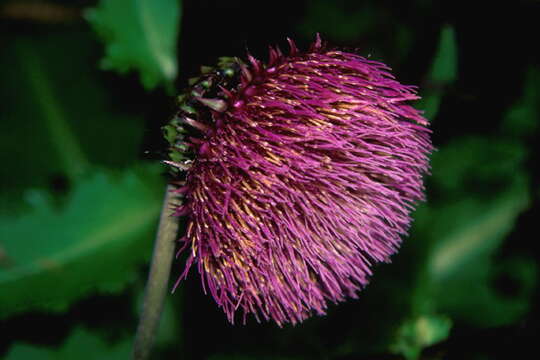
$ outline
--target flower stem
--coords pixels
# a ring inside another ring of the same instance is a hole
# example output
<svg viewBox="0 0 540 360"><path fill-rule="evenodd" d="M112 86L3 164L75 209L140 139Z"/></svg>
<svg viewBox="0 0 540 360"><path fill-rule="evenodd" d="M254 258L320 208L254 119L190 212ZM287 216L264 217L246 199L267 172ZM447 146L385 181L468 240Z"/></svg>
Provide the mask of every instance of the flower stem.
<svg viewBox="0 0 540 360"><path fill-rule="evenodd" d="M145 360L149 358L150 354L159 325L160 318L167 292L168 282L178 229L178 218L172 216L173 212L172 202L175 200L176 196L170 184L166 189L158 230L151 263L150 271L146 287L142 314L139 323L135 340L133 352L133 359L138 360Z"/></svg>

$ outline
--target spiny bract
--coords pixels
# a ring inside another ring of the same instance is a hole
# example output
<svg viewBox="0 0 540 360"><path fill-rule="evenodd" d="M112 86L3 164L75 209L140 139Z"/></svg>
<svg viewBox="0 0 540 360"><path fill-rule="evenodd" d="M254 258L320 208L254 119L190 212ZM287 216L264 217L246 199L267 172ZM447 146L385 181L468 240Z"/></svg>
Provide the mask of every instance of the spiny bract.
<svg viewBox="0 0 540 360"><path fill-rule="evenodd" d="M410 213L415 202L424 198L423 175L429 170L428 156L432 149L427 122L408 102L419 98L414 88L397 82L384 64L366 59L356 54L327 48L318 37L308 52L300 52L291 40L289 55L285 55L277 48L270 48L269 62L265 65L248 54L248 62L229 58L222 59L222 65L211 71L207 68L190 90L189 99L169 128L168 137L173 145L170 165L182 169L177 174L178 193L184 194L184 202L175 213L187 216L187 232L181 240L191 250L181 280L194 263L198 266L204 289L208 289L232 323L237 309L256 317L274 321L279 325L300 322L315 313L324 315L328 302L341 302L347 297L354 297L368 283L372 264L387 261L396 251L411 222ZM183 124L190 125L191 130L184 129Z"/></svg>

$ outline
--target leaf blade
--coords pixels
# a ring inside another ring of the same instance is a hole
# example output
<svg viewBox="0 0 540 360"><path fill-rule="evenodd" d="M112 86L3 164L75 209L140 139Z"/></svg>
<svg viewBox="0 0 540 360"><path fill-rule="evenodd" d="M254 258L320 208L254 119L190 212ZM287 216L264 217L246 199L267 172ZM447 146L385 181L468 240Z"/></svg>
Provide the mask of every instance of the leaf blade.
<svg viewBox="0 0 540 360"><path fill-rule="evenodd" d="M104 41L106 46L105 55L101 62L103 69L114 70L121 74L134 69L139 72L143 84L146 89L154 89L159 83L171 84L178 72L176 61L176 49L181 13L181 1L171 0L101 0L98 7L86 10L86 18Z"/></svg>
<svg viewBox="0 0 540 360"><path fill-rule="evenodd" d="M151 249L152 239L160 209L160 198L159 189L165 188L155 170L146 169L138 172L131 171L119 176L103 172L95 174L79 184L62 210L58 210L46 199L31 212L15 219L0 219L0 236L6 256L10 259L10 265L0 269L0 318L27 310L62 310L72 302L91 292L117 292L134 278L138 265L147 259Z"/></svg>

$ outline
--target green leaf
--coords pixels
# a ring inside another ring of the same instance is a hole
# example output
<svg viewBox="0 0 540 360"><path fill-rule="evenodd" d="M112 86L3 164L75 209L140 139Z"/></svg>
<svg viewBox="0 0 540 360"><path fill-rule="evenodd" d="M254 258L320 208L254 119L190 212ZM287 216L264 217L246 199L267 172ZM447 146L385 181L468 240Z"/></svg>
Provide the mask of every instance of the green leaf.
<svg viewBox="0 0 540 360"><path fill-rule="evenodd" d="M457 48L454 28L447 25L442 28L440 36L439 45L433 62L431 68L429 77L431 81L441 85L449 84L455 81L457 77Z"/></svg>
<svg viewBox="0 0 540 360"><path fill-rule="evenodd" d="M406 320L398 330L395 342L390 346L391 352L402 355L407 359L411 360L418 359L421 353L422 349L435 344L447 338L449 334L452 324L451 320L447 317L439 315L425 315Z"/></svg>
<svg viewBox="0 0 540 360"><path fill-rule="evenodd" d="M115 70L122 73L132 70L139 71L144 88L151 89L160 83L171 84L177 74L176 48L181 14L181 2L177 0L101 0L97 7L86 12L87 19L106 44L105 56L101 63L103 68L109 70Z"/></svg>
<svg viewBox="0 0 540 360"><path fill-rule="evenodd" d="M129 341L125 341L118 344L112 345L105 343L102 339L83 329L76 329L59 349L54 349L18 343L12 346L5 359L6 360L71 360L75 359L80 360L100 360L104 359L111 360L121 360L130 358L131 345Z"/></svg>
<svg viewBox="0 0 540 360"><path fill-rule="evenodd" d="M442 97L442 91L438 89L431 89L427 94L423 95L421 99L417 103L416 107L424 111L424 117L431 121L435 118L438 112L441 103Z"/></svg>
<svg viewBox="0 0 540 360"><path fill-rule="evenodd" d="M27 214L14 218L0 218L0 235L3 258L0 269L0 318L16 313L29 310L48 310L61 311L72 302L92 292L118 292L133 280L138 266L148 259L160 209L161 196L164 186L155 166L132 170L118 175L104 171L95 172L75 187L61 210L55 207L48 193L40 191L27 193L27 198L32 204L32 210Z"/></svg>
<svg viewBox="0 0 540 360"><path fill-rule="evenodd" d="M501 128L503 133L506 134L516 136L528 136L535 133L538 128L538 122L540 118L540 70L532 67L526 72L526 80L522 97L511 107L504 117Z"/></svg>
<svg viewBox="0 0 540 360"><path fill-rule="evenodd" d="M15 45L15 55L19 57L22 72L25 73L30 94L34 95L35 104L39 111L53 144L57 147L56 151L61 161L63 169L68 175L72 179L83 174L88 164L88 162L78 141L70 126L62 107L55 95L47 75L47 71L32 48L31 43L24 41Z"/></svg>
<svg viewBox="0 0 540 360"><path fill-rule="evenodd" d="M429 119L434 119L437 114L445 88L456 80L457 76L457 46L453 27L446 25L441 31L438 48L435 54L427 79L424 89L425 94L422 94L423 98L418 102L418 108L425 110L424 116Z"/></svg>
<svg viewBox="0 0 540 360"><path fill-rule="evenodd" d="M444 195L444 200L451 201L463 196L469 197L487 196L491 198L494 191L505 190L514 180L516 174L523 172L522 166L525 159L527 150L522 143L512 140L473 136L462 136L432 154L432 175L429 180L438 191Z"/></svg>
<svg viewBox="0 0 540 360"><path fill-rule="evenodd" d="M17 206L22 193L28 187L48 188L54 180L66 176L72 181L92 165L122 168L132 165L138 158L143 131L143 118L129 108L122 109L122 99L105 83L100 71L96 67L92 56L99 50L90 30L71 29L65 32L49 32L42 36L37 35L29 36L25 35L6 37L6 34L0 34L4 49L10 56L0 58L0 95L3 99L0 132L3 136L0 142L0 160L4 173L11 176L0 176L0 189L2 200L11 206L1 206L1 212L12 212ZM69 56L57 49L70 49Z"/></svg>
<svg viewBox="0 0 540 360"><path fill-rule="evenodd" d="M528 283L528 278L516 278L510 267L499 271L500 264L496 259L496 252L507 235L513 229L516 218L528 206L527 187L522 182L516 184L506 193L487 203L473 200L459 202L442 210L439 215L450 219L438 230L442 232L447 231L446 236L441 236L439 245L434 249L429 265L431 281L434 285L433 293L438 310L446 313L459 320L478 326L500 326L514 322L526 313L529 307L532 293L530 288L510 297L498 292L494 285L496 275L506 274L520 285ZM523 259L526 272L536 274L536 265Z"/></svg>
<svg viewBox="0 0 540 360"><path fill-rule="evenodd" d="M535 265L523 258L517 259L519 265L502 267L496 257L505 238L515 226L516 218L530 206L529 181L522 167L525 151L519 143L485 138L467 138L452 143L440 151L433 159L433 187L441 191L439 201L428 205L429 210L422 213L430 219L427 223L423 220L423 232L431 248L428 254L426 282L430 284L423 293L423 297L435 310L449 315L456 319L478 326L498 326L514 322L527 311L531 296L530 286L526 286L537 271ZM513 277L525 289L514 296L506 296L498 291L494 284L497 277L502 275ZM518 268L520 272L512 272L512 268Z"/></svg>
<svg viewBox="0 0 540 360"><path fill-rule="evenodd" d="M437 221L432 224L439 239L431 257L430 272L435 282L441 282L453 277L459 276L469 265L472 271L484 271L489 262L493 252L498 248L504 238L513 227L517 216L529 206L528 186L524 178L519 177L506 192L494 196L493 201L480 201L476 198L461 199L438 210ZM473 273L468 273L469 277Z"/></svg>

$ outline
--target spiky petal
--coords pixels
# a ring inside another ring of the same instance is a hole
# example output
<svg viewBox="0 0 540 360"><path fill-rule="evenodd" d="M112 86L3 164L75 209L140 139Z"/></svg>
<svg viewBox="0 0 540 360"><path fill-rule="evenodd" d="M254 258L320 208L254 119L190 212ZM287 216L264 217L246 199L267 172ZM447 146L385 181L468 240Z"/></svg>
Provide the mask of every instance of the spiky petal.
<svg viewBox="0 0 540 360"><path fill-rule="evenodd" d="M274 321L278 324L301 322L313 313L324 314L328 303L342 301L347 297L354 297L368 282L375 262L387 262L396 251L411 222L410 213L415 202L424 198L422 177L428 170L428 154L432 149L426 119L407 102L418 99L414 87L402 85L393 78L387 66L352 53L325 49L318 37L308 53L301 53L290 39L291 52L287 57L278 49L271 48L269 63L265 65L249 56L249 62L240 66L241 78L237 87L226 91L227 111L213 113L206 126L213 127L196 146L203 147L187 175L186 203L180 212L188 214L187 232L183 240L191 250L182 279L193 264L197 265L203 284L233 323L236 310L256 317Z"/></svg>

